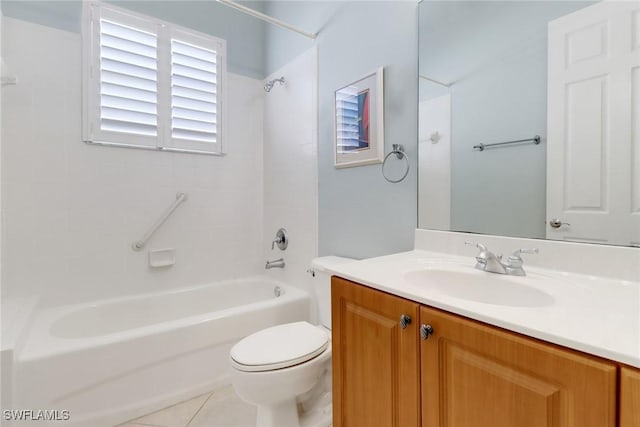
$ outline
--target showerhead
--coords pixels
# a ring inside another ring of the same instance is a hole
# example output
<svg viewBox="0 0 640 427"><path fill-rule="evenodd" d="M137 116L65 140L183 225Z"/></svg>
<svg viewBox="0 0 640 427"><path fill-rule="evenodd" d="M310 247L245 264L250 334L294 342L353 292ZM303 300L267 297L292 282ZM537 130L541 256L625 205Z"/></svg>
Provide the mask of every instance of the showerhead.
<svg viewBox="0 0 640 427"><path fill-rule="evenodd" d="M270 92L277 81L278 82L282 85L285 83L285 79L284 77L280 77L280 78L270 80L264 85L264 89L266 92Z"/></svg>

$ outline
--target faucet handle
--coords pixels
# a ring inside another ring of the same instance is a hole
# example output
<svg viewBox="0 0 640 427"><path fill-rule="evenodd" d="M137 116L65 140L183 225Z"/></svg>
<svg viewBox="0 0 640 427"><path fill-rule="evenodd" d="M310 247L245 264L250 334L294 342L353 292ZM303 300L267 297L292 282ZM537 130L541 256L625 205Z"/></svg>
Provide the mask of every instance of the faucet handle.
<svg viewBox="0 0 640 427"><path fill-rule="evenodd" d="M271 246L271 250L274 250L275 246L275 244L280 244L284 241L283 240L282 236L279 236L279 235L275 237L277 238L273 240Z"/></svg>
<svg viewBox="0 0 640 427"><path fill-rule="evenodd" d="M485 252L487 251L487 247L481 243L469 241L464 241L465 245L469 245L477 247L481 252Z"/></svg>
<svg viewBox="0 0 640 427"><path fill-rule="evenodd" d="M514 251L508 258L509 264L513 267L521 267L523 262L522 258L521 258L520 254L524 253L529 254L535 254L539 253L539 249L535 248L521 248Z"/></svg>
<svg viewBox="0 0 640 427"><path fill-rule="evenodd" d="M530 254L535 254L539 253L539 249L537 248L522 248L515 250L510 257L518 258L520 257L519 255L523 253Z"/></svg>
<svg viewBox="0 0 640 427"><path fill-rule="evenodd" d="M272 242L271 247L272 251L275 247L276 244L280 250L286 250L288 245L288 240L289 242L287 231L283 228L281 228L277 231L275 239Z"/></svg>

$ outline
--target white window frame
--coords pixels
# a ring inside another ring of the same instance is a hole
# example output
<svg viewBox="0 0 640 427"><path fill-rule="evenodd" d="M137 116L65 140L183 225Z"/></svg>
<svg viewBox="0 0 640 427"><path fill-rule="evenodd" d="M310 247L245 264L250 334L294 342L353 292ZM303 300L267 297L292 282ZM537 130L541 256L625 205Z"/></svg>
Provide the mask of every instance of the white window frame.
<svg viewBox="0 0 640 427"><path fill-rule="evenodd" d="M114 6L95 1L85 3L83 9L83 30L82 34L83 50L83 140L89 144L201 154L224 155L223 146L226 115L226 41L218 38L151 17ZM105 19L155 34L157 38L157 136L138 135L102 130L100 124L100 19ZM172 138L171 93L171 39L216 51L216 85L216 143L211 143Z"/></svg>

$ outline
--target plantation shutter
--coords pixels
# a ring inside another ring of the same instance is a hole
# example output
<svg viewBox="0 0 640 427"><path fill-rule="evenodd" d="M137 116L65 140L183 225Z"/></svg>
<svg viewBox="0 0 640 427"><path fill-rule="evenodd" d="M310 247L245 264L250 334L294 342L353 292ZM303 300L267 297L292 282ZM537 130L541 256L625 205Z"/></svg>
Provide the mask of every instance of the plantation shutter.
<svg viewBox="0 0 640 427"><path fill-rule="evenodd" d="M176 40L171 40L171 132L172 138L182 140L203 142L215 144L217 141L217 55L214 51Z"/></svg>
<svg viewBox="0 0 640 427"><path fill-rule="evenodd" d="M222 152L221 134L222 130L222 109L226 48L226 44L224 40L203 36L197 33L174 28L169 32L170 52L170 94L169 99L170 129L167 143L169 147L186 150L205 151L218 153Z"/></svg>
<svg viewBox="0 0 640 427"><path fill-rule="evenodd" d="M226 70L226 41L99 2L90 2L83 10L83 79L83 138L87 143L116 146L222 155L223 86Z"/></svg>
<svg viewBox="0 0 640 427"><path fill-rule="evenodd" d="M158 135L158 107L157 35L105 19L100 19L99 71L100 75L100 129L104 131L154 137Z"/></svg>

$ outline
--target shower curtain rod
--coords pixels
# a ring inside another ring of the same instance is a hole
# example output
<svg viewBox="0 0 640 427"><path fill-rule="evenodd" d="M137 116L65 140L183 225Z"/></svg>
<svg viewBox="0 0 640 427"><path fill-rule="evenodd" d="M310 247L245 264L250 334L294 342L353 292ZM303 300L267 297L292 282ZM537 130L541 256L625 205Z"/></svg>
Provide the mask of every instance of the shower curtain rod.
<svg viewBox="0 0 640 427"><path fill-rule="evenodd" d="M316 33L310 33L299 29L287 23L237 3L232 0L216 0L220 3L244 13L264 21L288 30L293 31L306 37L311 39L315 39L317 35Z"/></svg>

